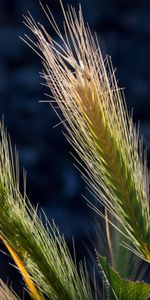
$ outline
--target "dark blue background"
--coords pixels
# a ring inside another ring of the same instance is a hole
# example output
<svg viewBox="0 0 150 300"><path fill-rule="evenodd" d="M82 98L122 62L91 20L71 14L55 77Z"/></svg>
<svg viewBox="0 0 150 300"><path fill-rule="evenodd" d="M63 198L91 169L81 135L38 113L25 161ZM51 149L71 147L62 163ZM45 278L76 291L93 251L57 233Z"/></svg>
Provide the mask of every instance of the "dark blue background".
<svg viewBox="0 0 150 300"><path fill-rule="evenodd" d="M29 10L35 19L43 23L53 36L55 36L37 0L0 0L0 113L5 115L5 122L11 135L12 141L16 144L20 154L21 165L25 167L28 173L27 192L32 204L40 203L49 218L53 218L60 227L70 245L71 237L75 237L78 258L83 258L85 248L83 244L94 238L94 227L92 219L92 214L87 207L84 199L82 199L81 194L88 194L78 172L73 166L73 160L69 154L70 148L61 132L61 126L55 129L51 128L59 121L48 104L37 103L41 99L47 99L43 96L47 89L40 84L41 80L38 73L42 68L40 58L19 39L19 35L23 36L24 32L29 32L22 23L23 15ZM118 69L116 74L119 79L119 86L125 87L126 100L129 109L134 108L134 121L141 120L141 132L144 136L144 142L149 148L150 138L150 58L150 0L80 0L84 15L92 30L96 31L101 42L103 54L112 55L113 65ZM16 274L8 264L5 257L0 255L0 275L5 281L7 277L14 281L14 286L18 291L20 278L13 279ZM47 0L46 2L51 9L59 25L62 25L62 16L58 0ZM77 8L79 2L74 0L69 2ZM66 5L66 1L62 2Z"/></svg>

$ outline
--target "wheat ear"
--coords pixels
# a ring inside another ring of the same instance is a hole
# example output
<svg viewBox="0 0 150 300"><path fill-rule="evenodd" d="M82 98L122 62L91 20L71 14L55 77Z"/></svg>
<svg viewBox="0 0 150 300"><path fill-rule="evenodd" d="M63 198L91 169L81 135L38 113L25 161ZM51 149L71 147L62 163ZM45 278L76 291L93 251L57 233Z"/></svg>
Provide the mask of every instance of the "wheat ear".
<svg viewBox="0 0 150 300"><path fill-rule="evenodd" d="M115 73L110 58L103 59L97 37L93 36L88 26L85 26L81 9L80 7L78 17L73 7L69 7L66 13L61 2L61 5L65 19L64 26L64 36L60 31L48 7L44 10L51 24L55 30L61 42L59 43L52 39L41 24L35 22L31 15L25 17L25 23L37 38L37 43L33 42L26 34L25 40L42 58L45 70L43 76L54 97L51 102L62 123L63 123L67 131L66 137L75 149L82 161L84 172L84 176L92 191L98 199L119 222L122 226L118 228L134 245L129 247L130 243L125 245L146 261L150 261L150 228L148 180L148 174L146 164L146 157L143 158L142 142L140 142L132 121L127 111L126 105L124 101L123 93L118 87L115 77ZM53 104L56 101L64 117L64 120Z"/></svg>
<svg viewBox="0 0 150 300"><path fill-rule="evenodd" d="M44 300L45 296L52 300L57 300L61 298L61 300L92 300L92 295L91 286L89 280L86 264L81 264L79 269L73 260L63 236L61 236L59 231L55 224L49 224L49 223L44 214L44 225L38 215L37 210L33 208L26 195L26 191L22 196L19 186L19 168L18 161L15 162L10 140L2 122L0 125L0 237L10 253L22 275L29 292L34 300Z"/></svg>

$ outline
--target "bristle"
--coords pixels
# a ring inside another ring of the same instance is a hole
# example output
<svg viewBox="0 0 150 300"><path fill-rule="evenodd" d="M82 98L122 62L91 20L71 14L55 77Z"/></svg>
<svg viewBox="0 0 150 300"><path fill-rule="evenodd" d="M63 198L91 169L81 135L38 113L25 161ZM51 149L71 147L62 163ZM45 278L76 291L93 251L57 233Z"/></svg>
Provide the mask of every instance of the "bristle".
<svg viewBox="0 0 150 300"><path fill-rule="evenodd" d="M7 285L1 280L0 281L0 299L3 300L20 300L18 299L22 300L11 290L13 289L9 289Z"/></svg>

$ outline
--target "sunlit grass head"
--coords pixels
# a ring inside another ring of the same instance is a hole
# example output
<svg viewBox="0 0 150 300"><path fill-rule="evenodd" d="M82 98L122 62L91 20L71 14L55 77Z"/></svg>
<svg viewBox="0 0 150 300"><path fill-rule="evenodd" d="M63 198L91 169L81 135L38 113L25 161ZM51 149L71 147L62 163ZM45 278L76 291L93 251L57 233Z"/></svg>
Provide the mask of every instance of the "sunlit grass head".
<svg viewBox="0 0 150 300"><path fill-rule="evenodd" d="M44 300L46 295L49 299L55 300L60 299L61 294L61 300L91 300L92 296L91 286L89 280L89 276L86 267L86 265L81 263L79 270L71 255L64 238L60 233L54 222L50 223L44 215L44 225L36 210L31 204L27 196L25 191L23 196L20 191L18 172L18 162L16 163L9 137L2 122L0 125L0 240L2 240L21 273L29 293L34 300Z"/></svg>
<svg viewBox="0 0 150 300"><path fill-rule="evenodd" d="M34 34L37 39L37 43L32 41L26 34L25 40L42 58L45 71L44 70L43 76L54 97L50 101L51 104L56 101L62 114L53 106L60 120L64 125L67 131L66 137L73 146L81 160L85 171L84 176L92 192L98 199L108 210L113 217L118 220L120 225L116 227L129 241L128 247L143 259L150 261L150 229L148 179L146 163L142 153L142 147L132 121L128 113L122 92L118 87L111 61L109 58L103 59L101 51L97 37L90 32L89 26L85 24L80 6L78 16L75 10L71 6L66 13L61 1L61 5L64 16L64 31L62 35L48 7L43 9L55 31L59 38L60 42L56 42L47 32L41 24L35 22L31 15L25 17L25 23ZM110 222L115 226L115 220Z"/></svg>

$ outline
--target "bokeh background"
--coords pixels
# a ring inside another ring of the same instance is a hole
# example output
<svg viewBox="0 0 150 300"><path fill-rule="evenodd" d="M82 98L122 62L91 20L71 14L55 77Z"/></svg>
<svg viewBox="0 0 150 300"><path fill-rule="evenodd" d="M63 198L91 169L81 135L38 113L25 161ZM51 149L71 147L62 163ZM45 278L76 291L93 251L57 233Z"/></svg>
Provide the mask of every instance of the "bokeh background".
<svg viewBox="0 0 150 300"><path fill-rule="evenodd" d="M0 0L0 114L5 116L5 123L11 135L12 140L19 150L21 164L27 171L27 193L34 206L38 203L45 211L49 219L54 219L64 234L69 246L73 235L75 240L78 259L82 259L90 242L95 239L93 216L81 194L87 195L87 192L78 172L73 165L73 160L70 154L70 147L61 133L62 127L52 128L59 122L48 103L38 103L39 100L47 100L44 94L49 91L41 84L42 80L39 75L42 67L39 57L19 39L27 30L22 22L24 14L29 10L36 20L44 24L55 39L55 34L48 22L37 0ZM150 0L80 0L85 18L88 22L92 30L97 31L104 57L107 53L112 56L113 64L117 69L116 75L119 80L119 87L125 87L126 100L129 110L134 109L134 122L141 120L141 132L144 136L144 142L149 149L150 145L150 57ZM21 296L22 280L8 263L12 260L1 253L0 258L0 276L6 281L9 276L9 283L13 282L13 286ZM58 0L42 0L43 4L47 3L52 11L59 25L62 26L62 14ZM79 1L75 0L69 1L63 0L65 7L67 2L78 8Z"/></svg>

